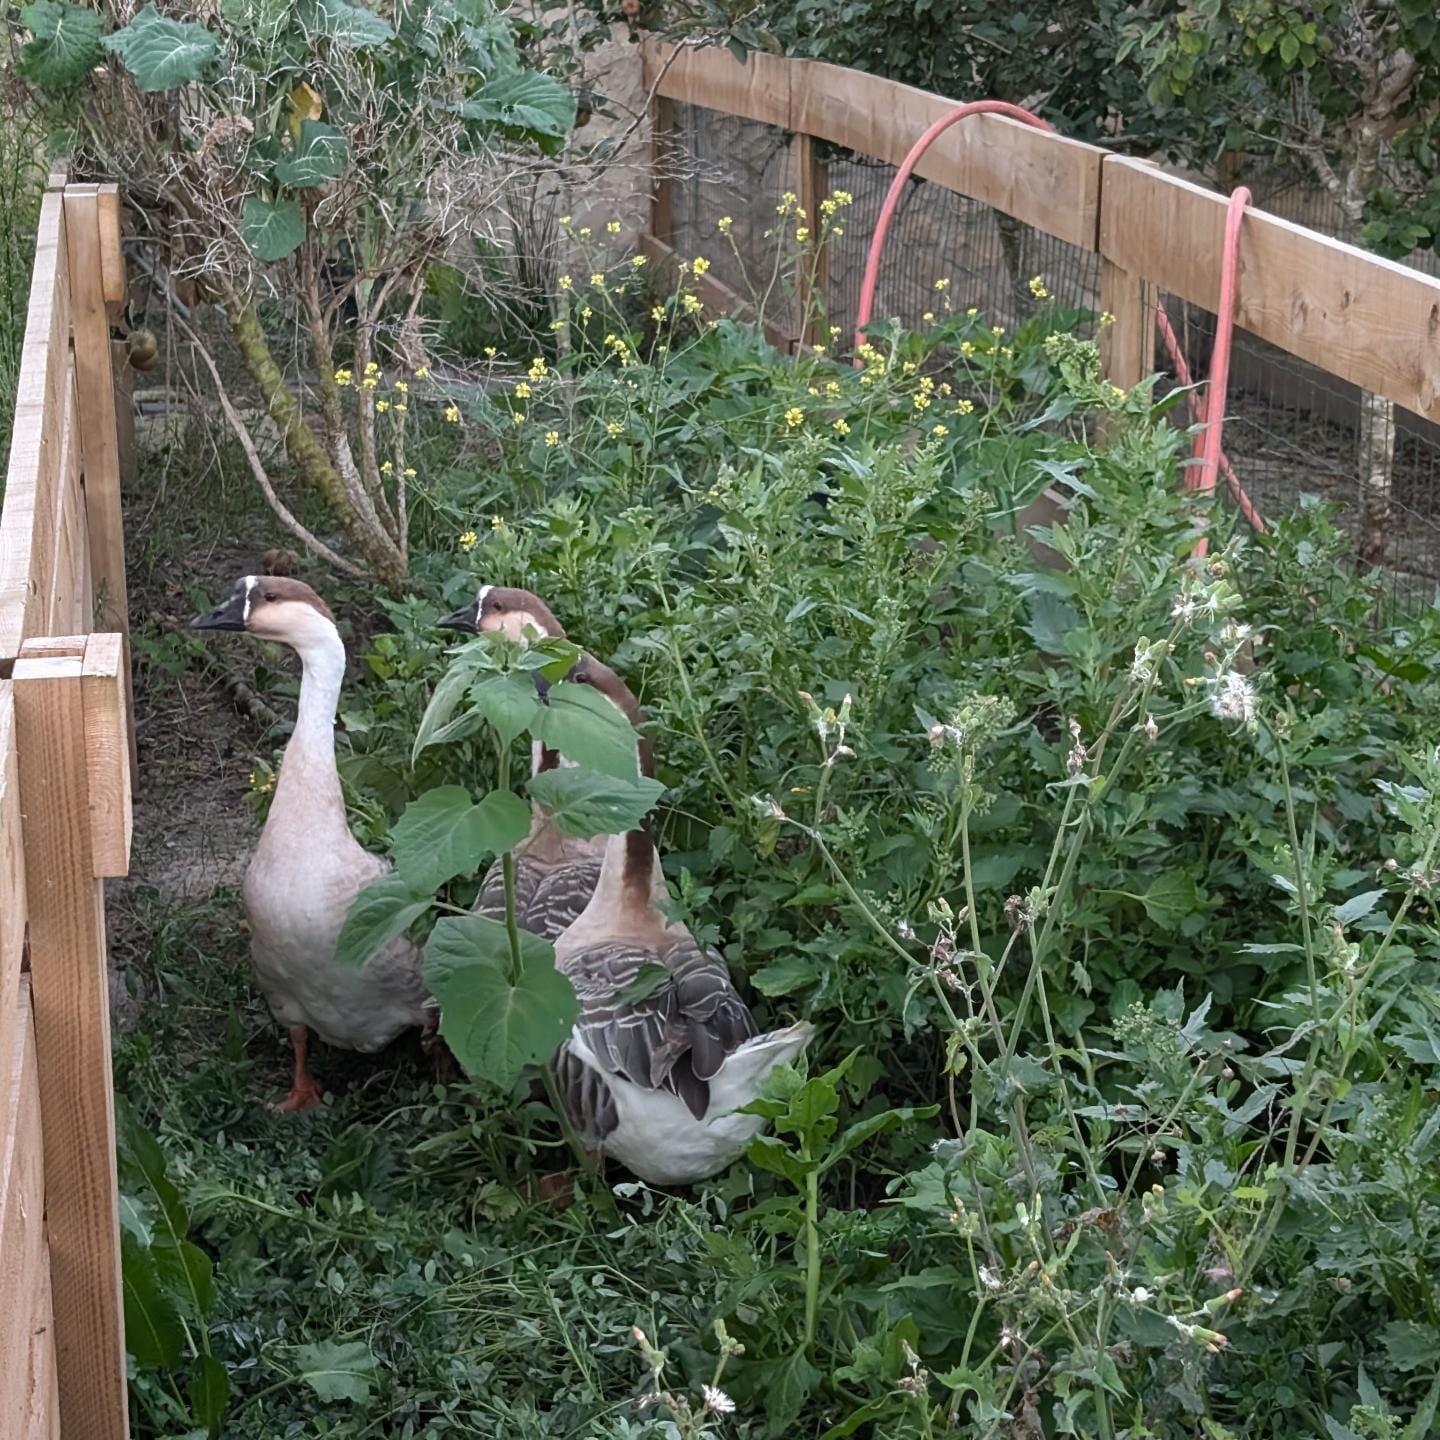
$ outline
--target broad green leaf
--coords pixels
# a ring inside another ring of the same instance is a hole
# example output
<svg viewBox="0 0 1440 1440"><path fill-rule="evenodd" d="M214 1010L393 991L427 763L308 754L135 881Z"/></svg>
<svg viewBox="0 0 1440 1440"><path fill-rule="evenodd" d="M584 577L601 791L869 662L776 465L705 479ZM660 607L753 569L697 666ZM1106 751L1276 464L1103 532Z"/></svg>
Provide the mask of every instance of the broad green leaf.
<svg viewBox="0 0 1440 1440"><path fill-rule="evenodd" d="M773 1136L757 1135L750 1142L746 1152L746 1158L753 1167L781 1176L797 1187L804 1186L807 1171L815 1167L805 1163L782 1141Z"/></svg>
<svg viewBox="0 0 1440 1440"><path fill-rule="evenodd" d="M119 1197L119 1217L120 1225L134 1236L142 1245L149 1246L153 1240L153 1231L143 1205L136 1197L122 1192Z"/></svg>
<svg viewBox="0 0 1440 1440"><path fill-rule="evenodd" d="M1025 628L1040 650L1054 656L1070 656L1074 636L1083 624L1080 614L1075 608L1055 595L1042 591L1030 595L1028 600L1031 622Z"/></svg>
<svg viewBox="0 0 1440 1440"><path fill-rule="evenodd" d="M241 236L248 249L262 262L273 263L285 258L299 248L305 237L305 223L303 214L296 202L290 199L267 201L255 195L246 200L242 216Z"/></svg>
<svg viewBox="0 0 1440 1440"><path fill-rule="evenodd" d="M204 26L198 23L177 21L161 15L151 2L145 6L126 27L105 37L102 43L106 49L117 55L141 92L163 92L202 79L218 52L217 38Z"/></svg>
<svg viewBox="0 0 1440 1440"><path fill-rule="evenodd" d="M569 87L553 77L534 70L522 70L490 77L480 90L466 100L460 108L462 117L495 125L526 138L563 139L573 127L576 116L576 99Z"/></svg>
<svg viewBox="0 0 1440 1440"><path fill-rule="evenodd" d="M766 1410L768 1422L768 1434L772 1436L787 1436L794 1433L795 1424L810 1397L819 1385L822 1376L801 1348L775 1366L768 1377Z"/></svg>
<svg viewBox="0 0 1440 1440"><path fill-rule="evenodd" d="M139 1121L129 1103L119 1103L116 1109L118 1155L120 1168L128 1189L144 1195L155 1215L154 1231L176 1243L184 1238L189 1228L189 1218L176 1188L168 1178L164 1155L154 1137Z"/></svg>
<svg viewBox="0 0 1440 1440"><path fill-rule="evenodd" d="M1334 919L1339 925L1346 925L1365 917L1373 912L1380 900L1384 898L1385 891L1377 890L1359 894L1335 908Z"/></svg>
<svg viewBox="0 0 1440 1440"><path fill-rule="evenodd" d="M626 781L584 767L563 767L541 772L528 782L527 788L532 798L551 811L554 823L563 834L579 838L621 833L636 828L664 793L666 786L646 776Z"/></svg>
<svg viewBox="0 0 1440 1440"><path fill-rule="evenodd" d="M834 1131L834 1122L832 1118L838 1110L839 1100L837 1087L826 1075L808 1080L790 1100L787 1113L782 1122L777 1122L777 1128L803 1135L817 1135Z"/></svg>
<svg viewBox="0 0 1440 1440"><path fill-rule="evenodd" d="M370 1379L377 1367L377 1361L364 1341L335 1342L325 1341L317 1344L300 1345L296 1348L295 1357L299 1372L297 1378L304 1382L321 1401L347 1400L358 1404L368 1401L371 1391Z"/></svg>
<svg viewBox="0 0 1440 1440"><path fill-rule="evenodd" d="M471 708L488 722L503 743L507 745L533 724L543 707L529 673L512 672L508 674L490 676L475 685L469 695Z"/></svg>
<svg viewBox="0 0 1440 1440"><path fill-rule="evenodd" d="M1140 898L1151 921L1167 929L1174 929L1183 918L1202 909L1202 902L1193 879L1183 871L1170 871L1156 878Z"/></svg>
<svg viewBox="0 0 1440 1440"><path fill-rule="evenodd" d="M545 704L530 726L533 736L575 763L623 780L636 781L640 779L637 735L628 719L607 699L593 688L582 684L563 681L551 687Z"/></svg>
<svg viewBox="0 0 1440 1440"><path fill-rule="evenodd" d="M911 1121L930 1118L940 1110L938 1104L921 1107L905 1107L888 1110L866 1118L847 1127L839 1136L826 1156L824 1165L827 1170L867 1141L884 1132Z"/></svg>
<svg viewBox="0 0 1440 1440"><path fill-rule="evenodd" d="M187 1389L193 1422L211 1436L218 1436L231 1393L230 1381L225 1365L211 1354L205 1353L198 1357L196 1372Z"/></svg>
<svg viewBox="0 0 1440 1440"><path fill-rule="evenodd" d="M470 1077L507 1089L527 1067L548 1061L569 1034L579 1008L570 981L555 969L553 946L535 936L520 932L520 971L512 977L509 939L504 925L477 915L440 919L427 945L423 976L441 1008L441 1034Z"/></svg>
<svg viewBox="0 0 1440 1440"><path fill-rule="evenodd" d="M1430 1324L1407 1320L1396 1320L1385 1326L1380 1337L1392 1365L1404 1372L1430 1370L1440 1363L1440 1329Z"/></svg>
<svg viewBox="0 0 1440 1440"><path fill-rule="evenodd" d="M191 1318L203 1322L214 1309L216 1297L212 1263L208 1255L192 1242L184 1239L175 1241L160 1237L150 1248L158 1277L179 1306L190 1311Z"/></svg>
<svg viewBox="0 0 1440 1440"><path fill-rule="evenodd" d="M396 32L390 24L367 6L347 3L343 0L308 0L302 11L304 22L312 29L351 49L362 50L382 45L395 37Z"/></svg>
<svg viewBox="0 0 1440 1440"><path fill-rule="evenodd" d="M411 924L431 906L434 891L421 891L410 878L398 873L383 877L362 890L351 904L337 942L336 959L338 964L358 969L387 944L406 931Z"/></svg>
<svg viewBox="0 0 1440 1440"><path fill-rule="evenodd" d="M22 77L46 89L63 90L78 84L104 57L99 16L93 9L56 0L36 0L20 9L20 20L33 37L20 51L15 68Z"/></svg>
<svg viewBox="0 0 1440 1440"><path fill-rule="evenodd" d="M277 164L275 174L280 183L297 188L316 186L339 175L349 157L349 142L344 133L333 126L308 118L301 121L299 141L291 155Z"/></svg>
<svg viewBox="0 0 1440 1440"><path fill-rule="evenodd" d="M128 1230L122 1232L122 1273L126 1348L136 1361L145 1366L171 1367L179 1361L184 1340L184 1330L175 1306L160 1278L151 1252Z"/></svg>
<svg viewBox="0 0 1440 1440"><path fill-rule="evenodd" d="M512 849L529 832L530 810L518 796L508 792L491 792L477 805L462 786L445 786L429 791L409 805L393 829L393 850L396 869L415 893L432 893L455 876L476 873L485 857Z"/></svg>
<svg viewBox="0 0 1440 1440"><path fill-rule="evenodd" d="M815 960L805 956L793 956L778 961L764 967L750 976L751 983L760 993L769 997L786 996L819 980L819 970Z"/></svg>
<svg viewBox="0 0 1440 1440"><path fill-rule="evenodd" d="M412 761L428 746L453 737L454 729L451 718L473 679L473 672L467 664L459 662L453 664L436 686L420 722L412 749ZM466 721L473 724L467 713Z"/></svg>

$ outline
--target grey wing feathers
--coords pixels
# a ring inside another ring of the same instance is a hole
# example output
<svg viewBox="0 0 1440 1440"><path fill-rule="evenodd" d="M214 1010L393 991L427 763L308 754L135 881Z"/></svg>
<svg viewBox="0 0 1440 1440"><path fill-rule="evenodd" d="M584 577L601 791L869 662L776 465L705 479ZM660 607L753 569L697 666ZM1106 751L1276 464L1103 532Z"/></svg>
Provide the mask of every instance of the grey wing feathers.
<svg viewBox="0 0 1440 1440"><path fill-rule="evenodd" d="M583 1143L590 1148L598 1148L619 1125L618 1114L610 1088L600 1073L577 1058L566 1043L558 1052L554 1061L557 1086L566 1109Z"/></svg>
<svg viewBox="0 0 1440 1440"><path fill-rule="evenodd" d="M553 867L538 865L521 857L515 867L516 916L519 927L552 942L560 936L586 907L598 882L601 864L599 859ZM498 861L487 872L473 909L475 913L503 922L505 913L502 867Z"/></svg>
<svg viewBox="0 0 1440 1440"><path fill-rule="evenodd" d="M752 1016L733 988L722 960L687 941L660 955L647 946L617 942L596 944L569 958L563 967L574 985L582 1009L576 1027L601 1066L647 1089L664 1089L679 1096L698 1120L703 1118L709 1106L709 1084L733 1051L757 1033ZM633 982L645 964L662 963L670 972L658 988L633 1001L617 1003L614 996Z"/></svg>

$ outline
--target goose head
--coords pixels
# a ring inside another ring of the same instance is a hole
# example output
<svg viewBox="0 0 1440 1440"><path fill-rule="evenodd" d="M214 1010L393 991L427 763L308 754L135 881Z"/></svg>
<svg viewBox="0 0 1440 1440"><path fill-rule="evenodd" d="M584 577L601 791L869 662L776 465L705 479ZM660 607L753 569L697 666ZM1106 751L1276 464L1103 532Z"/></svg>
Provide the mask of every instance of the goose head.
<svg viewBox="0 0 1440 1440"><path fill-rule="evenodd" d="M307 650L332 644L339 639L332 612L311 587L294 578L269 575L240 577L225 602L191 619L192 630L242 631L258 638L281 642L303 654Z"/></svg>
<svg viewBox="0 0 1440 1440"><path fill-rule="evenodd" d="M439 622L441 627L471 633L501 632L516 642L524 640L528 632L548 637L565 638L566 632L547 604L532 592L519 588L488 585L480 586L474 601L458 609Z"/></svg>
<svg viewBox="0 0 1440 1440"><path fill-rule="evenodd" d="M590 686L618 709L638 732L646 718L633 692L612 668L584 653L566 675L566 682ZM653 777L653 758L650 743L643 735L637 735L641 774Z"/></svg>

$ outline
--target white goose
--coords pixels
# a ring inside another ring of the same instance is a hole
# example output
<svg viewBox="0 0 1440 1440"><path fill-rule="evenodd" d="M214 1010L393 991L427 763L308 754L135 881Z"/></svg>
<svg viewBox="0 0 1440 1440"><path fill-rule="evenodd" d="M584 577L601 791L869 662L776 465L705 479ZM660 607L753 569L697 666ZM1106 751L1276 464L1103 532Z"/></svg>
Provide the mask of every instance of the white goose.
<svg viewBox="0 0 1440 1440"><path fill-rule="evenodd" d="M420 950L402 935L357 970L336 964L335 947L349 907L359 891L389 870L387 862L363 849L350 832L335 760L334 723L346 662L345 649L330 610L310 587L295 579L269 576L242 577L225 603L191 620L193 629L241 631L290 646L301 658L302 674L297 720L283 758L267 820L244 877L242 893L251 933L251 956L257 979L276 1019L288 1029L295 1057L292 1091L273 1108L289 1113L320 1104L324 1092L307 1065L308 1030L312 1029L329 1045L366 1053L377 1052L410 1027L433 1028L436 1016L420 974Z"/></svg>

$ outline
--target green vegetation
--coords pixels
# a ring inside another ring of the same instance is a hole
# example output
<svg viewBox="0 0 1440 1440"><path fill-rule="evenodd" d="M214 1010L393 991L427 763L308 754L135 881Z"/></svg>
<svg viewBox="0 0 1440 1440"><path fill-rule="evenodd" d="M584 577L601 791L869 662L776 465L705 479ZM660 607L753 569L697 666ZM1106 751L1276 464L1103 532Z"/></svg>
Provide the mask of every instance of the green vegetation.
<svg viewBox="0 0 1440 1440"><path fill-rule="evenodd" d="M783 1072L757 1107L772 1123L742 1166L674 1195L570 1166L554 1116L530 1086L468 1057L471 1079L440 1081L419 1054L324 1060L333 1103L288 1121L260 1109L281 1068L272 1023L248 988L234 898L141 914L160 995L118 1051L119 1087L157 1140L182 1216L156 1191L144 1142L127 1139L127 1214L149 1234L158 1291L185 1326L163 1356L136 1355L136 1433L256 1436L907 1436L1425 1437L1440 1403L1439 950L1434 892L1440 834L1434 614L1401 628L1378 619L1378 583L1343 573L1343 539L1314 505L1257 539L1195 510L1178 485L1189 439L1169 422L1179 398L1105 385L1084 318L1044 306L1014 335L944 304L923 334L875 333L861 364L776 355L746 326L709 322L688 289L637 301L642 265L570 284L568 358L496 355L490 378L416 433L410 598L322 585L366 634L343 714L353 823L418 877L402 922L469 899L475 880L416 843L426 821L510 786L485 711L444 732L520 655L478 640L457 649L433 624L484 581L535 588L586 647L620 669L647 709L663 795L657 826L678 909L745 982L763 1026L804 1015L819 1027L803 1073ZM1045 485L1067 497L1066 523L1043 534L1064 564L1041 567L1014 516ZM165 1256L186 1234L213 1269L213 1298ZM186 669L186 644L156 631L140 642L145 664ZM262 812L272 772L259 763L252 790ZM380 369L375 394L417 377Z"/></svg>

